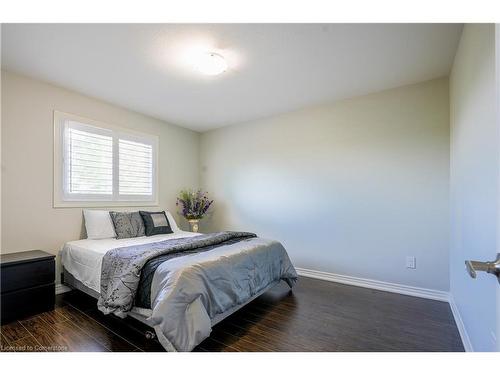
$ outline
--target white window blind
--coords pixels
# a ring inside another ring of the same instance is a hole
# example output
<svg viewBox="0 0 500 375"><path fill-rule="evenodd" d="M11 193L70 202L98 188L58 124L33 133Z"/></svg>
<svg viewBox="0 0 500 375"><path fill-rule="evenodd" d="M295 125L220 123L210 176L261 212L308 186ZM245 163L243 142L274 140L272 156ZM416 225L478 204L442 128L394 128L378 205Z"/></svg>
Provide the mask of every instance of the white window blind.
<svg viewBox="0 0 500 375"><path fill-rule="evenodd" d="M56 148L55 155L60 157L61 178L54 176L61 188L54 189L61 192L58 198L62 202L117 202L156 202L157 142L157 137L127 131L100 123L98 127L93 120L84 121L73 119L73 115L57 113L56 131L59 127L60 141Z"/></svg>
<svg viewBox="0 0 500 375"><path fill-rule="evenodd" d="M83 131L84 126L74 122L69 122L65 136L66 148L66 191L68 195L99 195L112 196L113 192L113 136L104 134L99 129Z"/></svg>
<svg viewBox="0 0 500 375"><path fill-rule="evenodd" d="M153 191L153 149L151 144L136 142L124 139L119 139L119 195L151 195Z"/></svg>

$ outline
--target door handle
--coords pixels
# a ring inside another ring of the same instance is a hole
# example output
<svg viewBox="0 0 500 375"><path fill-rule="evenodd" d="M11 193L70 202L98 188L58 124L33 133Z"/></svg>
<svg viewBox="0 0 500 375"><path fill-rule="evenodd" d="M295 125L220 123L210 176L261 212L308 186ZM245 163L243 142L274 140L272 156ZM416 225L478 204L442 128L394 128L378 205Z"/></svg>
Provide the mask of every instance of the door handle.
<svg viewBox="0 0 500 375"><path fill-rule="evenodd" d="M497 256L495 261L485 262L475 261L469 260L465 261L467 271L472 278L476 278L478 272L486 272L495 275L500 283L500 252Z"/></svg>

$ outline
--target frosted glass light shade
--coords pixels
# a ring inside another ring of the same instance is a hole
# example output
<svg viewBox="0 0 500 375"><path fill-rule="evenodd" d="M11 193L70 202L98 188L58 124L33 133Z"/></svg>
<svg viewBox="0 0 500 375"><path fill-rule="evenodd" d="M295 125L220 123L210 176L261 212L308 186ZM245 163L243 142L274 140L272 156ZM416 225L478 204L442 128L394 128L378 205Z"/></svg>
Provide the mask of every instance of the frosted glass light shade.
<svg viewBox="0 0 500 375"><path fill-rule="evenodd" d="M201 55L198 59L196 66L198 70L202 73L206 75L217 75L222 73L227 70L227 63L224 58L224 57L216 53L211 52Z"/></svg>

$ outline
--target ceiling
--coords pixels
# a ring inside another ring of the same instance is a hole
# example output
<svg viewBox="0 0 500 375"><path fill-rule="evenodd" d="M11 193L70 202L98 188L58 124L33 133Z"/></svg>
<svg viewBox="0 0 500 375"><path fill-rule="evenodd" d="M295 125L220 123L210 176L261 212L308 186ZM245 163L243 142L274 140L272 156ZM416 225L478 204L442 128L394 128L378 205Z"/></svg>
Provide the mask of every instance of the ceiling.
<svg viewBox="0 0 500 375"><path fill-rule="evenodd" d="M462 29L461 24L3 24L2 29L2 68L37 78L188 128L198 131L244 122L330 101L356 96L448 75L451 67ZM190 65L190 55L200 51L217 52L226 58L230 69L218 76L203 76Z"/></svg>

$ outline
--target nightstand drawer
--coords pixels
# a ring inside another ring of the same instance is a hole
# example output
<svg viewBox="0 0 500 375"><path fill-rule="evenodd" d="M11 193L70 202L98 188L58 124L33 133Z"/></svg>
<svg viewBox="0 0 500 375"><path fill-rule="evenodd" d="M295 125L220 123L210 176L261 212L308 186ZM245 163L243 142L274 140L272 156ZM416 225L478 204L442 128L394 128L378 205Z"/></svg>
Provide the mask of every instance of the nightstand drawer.
<svg viewBox="0 0 500 375"><path fill-rule="evenodd" d="M55 279L55 263L54 259L48 259L33 262L9 265L3 266L1 270L1 292L2 294L26 288L47 284L54 283Z"/></svg>
<svg viewBox="0 0 500 375"><path fill-rule="evenodd" d="M20 319L42 312L51 310L54 308L55 298L55 285L53 282L52 284L19 290L1 294L1 318L2 324L13 320Z"/></svg>

